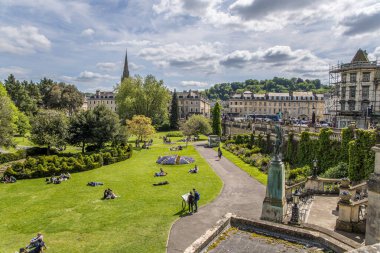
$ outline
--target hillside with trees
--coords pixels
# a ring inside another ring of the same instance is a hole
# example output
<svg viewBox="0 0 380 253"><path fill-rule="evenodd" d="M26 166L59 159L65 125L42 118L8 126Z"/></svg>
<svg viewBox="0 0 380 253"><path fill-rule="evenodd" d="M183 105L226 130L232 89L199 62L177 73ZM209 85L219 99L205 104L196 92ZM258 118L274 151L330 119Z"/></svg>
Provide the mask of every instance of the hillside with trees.
<svg viewBox="0 0 380 253"><path fill-rule="evenodd" d="M289 79L285 78L274 77L273 79L267 80L260 80L250 79L243 82L222 83L216 84L212 87L204 91L204 93L209 99L214 100L220 99L221 100L227 100L232 95L236 93L240 93L248 90L252 92L261 94L269 92L278 92L301 91L312 91L318 93L325 93L331 89L331 87L327 85L323 85L319 79L312 80L306 79L304 80L300 78L293 78Z"/></svg>

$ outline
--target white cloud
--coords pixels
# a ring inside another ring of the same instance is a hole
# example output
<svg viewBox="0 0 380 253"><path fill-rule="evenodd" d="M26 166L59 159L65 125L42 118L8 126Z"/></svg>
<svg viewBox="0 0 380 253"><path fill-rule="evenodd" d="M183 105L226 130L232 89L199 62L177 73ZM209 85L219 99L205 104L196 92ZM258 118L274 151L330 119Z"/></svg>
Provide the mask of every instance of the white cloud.
<svg viewBox="0 0 380 253"><path fill-rule="evenodd" d="M102 74L89 71L86 70L86 71L81 72L78 77L63 76L62 79L68 81L89 82L110 81L119 79L119 77L113 76L106 74Z"/></svg>
<svg viewBox="0 0 380 253"><path fill-rule="evenodd" d="M40 33L38 28L33 26L22 26L18 27L10 26L0 26L0 32L1 36L0 45L0 52L4 52L16 54L23 54L34 53L37 51L42 51L50 49L51 43L49 39L44 35Z"/></svg>
<svg viewBox="0 0 380 253"><path fill-rule="evenodd" d="M181 81L181 86L184 87L190 87L203 88L208 86L208 83L204 82L196 81Z"/></svg>
<svg viewBox="0 0 380 253"><path fill-rule="evenodd" d="M121 62L100 62L96 64L96 67L104 71L113 71L118 69L121 68Z"/></svg>
<svg viewBox="0 0 380 253"><path fill-rule="evenodd" d="M14 76L20 75L24 75L28 73L29 71L30 70L21 67L15 66L10 66L8 67L0 67L0 75L3 76L7 76L11 74L16 75Z"/></svg>
<svg viewBox="0 0 380 253"><path fill-rule="evenodd" d="M278 45L267 49L261 49L252 52L247 50L238 50L226 55L221 59L220 64L228 68L248 68L253 67L256 69L270 69L276 72L279 70L285 72L303 76L320 76L328 72L328 63L324 60L319 58L308 50L293 50L288 46L282 46Z"/></svg>
<svg viewBox="0 0 380 253"><path fill-rule="evenodd" d="M81 32L82 37L83 36L85 36L89 37L93 35L94 33L95 35L95 31L91 28L89 28L84 30Z"/></svg>
<svg viewBox="0 0 380 253"><path fill-rule="evenodd" d="M210 74L211 73L216 73L218 70L218 59L220 56L219 49L221 43L216 42L212 43L200 43L196 45L181 45L178 43L172 43L155 47L144 48L139 52L139 56L147 60L152 62L156 65L163 68L167 68L172 67L177 68L183 70L192 70Z"/></svg>
<svg viewBox="0 0 380 253"><path fill-rule="evenodd" d="M143 65L139 65L132 62L129 62L128 64L129 70L134 70L132 71L141 70L145 68Z"/></svg>
<svg viewBox="0 0 380 253"><path fill-rule="evenodd" d="M157 44L149 40L117 40L115 41L101 41L97 43L97 45L104 46L137 46L141 47L146 46L151 46Z"/></svg>

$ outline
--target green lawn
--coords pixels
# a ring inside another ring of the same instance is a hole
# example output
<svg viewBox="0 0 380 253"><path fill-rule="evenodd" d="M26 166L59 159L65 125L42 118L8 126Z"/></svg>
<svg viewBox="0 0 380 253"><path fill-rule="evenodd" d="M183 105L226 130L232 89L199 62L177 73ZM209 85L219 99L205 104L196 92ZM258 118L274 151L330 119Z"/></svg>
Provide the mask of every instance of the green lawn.
<svg viewBox="0 0 380 253"><path fill-rule="evenodd" d="M131 159L94 170L72 175L72 179L59 185L46 185L44 179L22 180L14 184L0 185L0 208L1 212L0 241L0 252L14 252L25 245L39 231L43 233L50 252L165 252L166 242L171 224L181 215L181 195L189 191L194 187L198 189L201 194L200 206L214 199L219 193L222 187L222 182L191 145L179 153L193 156L201 170L200 174L188 174L188 170L195 165L161 166L169 173L166 177L158 178L153 177L154 172L159 171L160 166L155 163L158 156L176 153L169 151L169 145L165 145L155 138L155 145L149 150L135 151ZM103 192L106 187L110 187L120 198L113 200L101 200ZM90 181L99 181L104 182L105 186L95 187L89 187L85 185ZM170 181L169 185L155 187L151 184L166 180Z"/></svg>
<svg viewBox="0 0 380 253"><path fill-rule="evenodd" d="M258 168L248 164L243 161L237 156L227 150L223 148L223 156L228 159L237 166L248 173L249 175L257 180L261 183L265 185L267 185L267 174L264 173L258 169Z"/></svg>

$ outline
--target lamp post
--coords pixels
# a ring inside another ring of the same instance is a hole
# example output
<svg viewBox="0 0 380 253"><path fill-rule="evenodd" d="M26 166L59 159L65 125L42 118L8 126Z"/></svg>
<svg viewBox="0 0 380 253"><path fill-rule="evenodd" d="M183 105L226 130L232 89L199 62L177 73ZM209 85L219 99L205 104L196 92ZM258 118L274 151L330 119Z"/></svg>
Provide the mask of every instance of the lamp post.
<svg viewBox="0 0 380 253"><path fill-rule="evenodd" d="M292 224L298 225L300 224L299 217L299 201L300 193L297 189L293 195L293 204L291 217L290 222Z"/></svg>
<svg viewBox="0 0 380 253"><path fill-rule="evenodd" d="M318 170L317 165L318 161L319 160L315 159L313 161L313 173L312 178L315 179L317 178L317 172Z"/></svg>

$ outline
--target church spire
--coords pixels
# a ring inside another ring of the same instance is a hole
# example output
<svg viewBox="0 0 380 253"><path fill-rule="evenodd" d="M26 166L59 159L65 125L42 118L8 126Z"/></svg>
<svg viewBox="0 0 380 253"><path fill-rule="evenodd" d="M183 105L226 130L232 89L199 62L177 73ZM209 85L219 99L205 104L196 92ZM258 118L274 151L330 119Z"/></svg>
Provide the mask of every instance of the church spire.
<svg viewBox="0 0 380 253"><path fill-rule="evenodd" d="M126 49L125 60L123 72L123 76L122 74L121 81L125 80L124 79L124 78L128 78L129 76L128 60L127 55L127 51Z"/></svg>

